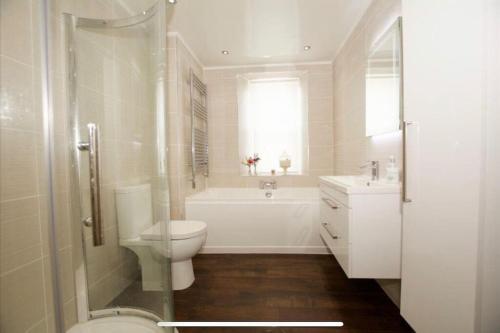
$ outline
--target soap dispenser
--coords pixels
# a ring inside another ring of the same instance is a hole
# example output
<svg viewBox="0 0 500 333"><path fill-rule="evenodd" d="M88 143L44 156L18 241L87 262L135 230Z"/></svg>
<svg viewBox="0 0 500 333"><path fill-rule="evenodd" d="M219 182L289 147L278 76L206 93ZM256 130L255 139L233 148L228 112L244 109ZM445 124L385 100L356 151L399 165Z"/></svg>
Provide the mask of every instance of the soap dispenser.
<svg viewBox="0 0 500 333"><path fill-rule="evenodd" d="M389 155L389 161L386 168L386 179L387 183L399 183L399 170L397 166L396 165L395 157L391 155L390 157Z"/></svg>

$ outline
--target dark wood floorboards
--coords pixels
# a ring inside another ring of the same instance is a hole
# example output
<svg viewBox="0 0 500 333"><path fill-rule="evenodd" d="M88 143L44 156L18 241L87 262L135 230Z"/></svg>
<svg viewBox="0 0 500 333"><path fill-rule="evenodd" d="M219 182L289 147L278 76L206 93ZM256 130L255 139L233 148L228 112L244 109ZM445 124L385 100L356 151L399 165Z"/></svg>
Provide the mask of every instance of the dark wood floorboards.
<svg viewBox="0 0 500 333"><path fill-rule="evenodd" d="M175 316L177 321L344 321L344 327L331 329L250 328L206 329L183 328L180 333L203 333L236 332L252 333L261 332L302 333L353 332L413 332L399 314L399 310L385 294L374 280L347 279L341 268L332 256L322 255L231 255L224 255L198 255L193 260L196 279L195 283L188 289L174 292Z"/></svg>
<svg viewBox="0 0 500 333"><path fill-rule="evenodd" d="M193 259L196 279L194 284L186 290L174 292L175 316L177 321L343 321L345 326L341 328L327 329L295 328L226 328L181 328L179 333L227 333L231 332L252 333L317 333L340 332L413 332L399 314L399 310L389 299L374 280L347 279L341 268L332 256L322 255L227 255L198 255ZM150 310L162 316L163 292L142 291L141 281L138 280L130 286L109 305L111 306L138 307Z"/></svg>

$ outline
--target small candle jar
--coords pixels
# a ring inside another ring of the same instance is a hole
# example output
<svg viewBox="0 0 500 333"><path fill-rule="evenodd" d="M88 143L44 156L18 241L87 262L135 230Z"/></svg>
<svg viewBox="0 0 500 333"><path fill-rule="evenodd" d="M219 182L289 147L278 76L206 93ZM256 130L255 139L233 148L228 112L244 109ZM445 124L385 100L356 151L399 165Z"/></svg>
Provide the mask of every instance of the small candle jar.
<svg viewBox="0 0 500 333"><path fill-rule="evenodd" d="M281 155L280 160L280 166L283 170L283 174L285 175L287 174L287 170L291 165L291 163L290 156L285 152Z"/></svg>

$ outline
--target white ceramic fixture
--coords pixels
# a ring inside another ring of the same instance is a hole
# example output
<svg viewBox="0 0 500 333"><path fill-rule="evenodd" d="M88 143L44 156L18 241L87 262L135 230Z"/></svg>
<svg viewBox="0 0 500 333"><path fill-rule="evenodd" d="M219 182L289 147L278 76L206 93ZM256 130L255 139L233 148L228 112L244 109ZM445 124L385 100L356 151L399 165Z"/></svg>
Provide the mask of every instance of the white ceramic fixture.
<svg viewBox="0 0 500 333"><path fill-rule="evenodd" d="M67 333L165 333L162 328L157 326L156 322L144 318L132 316L111 316L76 324L67 331Z"/></svg>
<svg viewBox="0 0 500 333"><path fill-rule="evenodd" d="M202 219L208 223L208 235L206 243L202 249L202 253L305 253L326 254L327 250L319 235L319 203L318 188L290 188L282 187L271 190L269 185L265 190L254 188L211 188L206 191L197 193L186 198L186 218L192 220Z"/></svg>
<svg viewBox="0 0 500 333"><path fill-rule="evenodd" d="M370 278L393 279L400 278L401 270L401 201L399 184L391 184L371 181L365 177L349 176L329 176L320 178L320 235L334 255L346 274L350 278Z"/></svg>
<svg viewBox="0 0 500 333"><path fill-rule="evenodd" d="M172 286L174 290L186 289L195 281L191 259L200 249L206 238L206 223L199 221L171 221L169 230L167 224L160 222L153 224L152 211L151 190L150 183L136 186L128 186L115 189L117 216L118 221L120 245L125 247L137 254L141 268L143 290L162 290L162 271L160 261L171 256L172 264ZM164 247L165 242L161 239L170 233L172 254L169 253L169 249Z"/></svg>
<svg viewBox="0 0 500 333"><path fill-rule="evenodd" d="M199 221L171 221L171 228L172 250L172 286L174 290L180 290L185 289L192 285L195 279L193 270L192 259L199 251L203 245L207 237L207 226L205 222Z"/></svg>

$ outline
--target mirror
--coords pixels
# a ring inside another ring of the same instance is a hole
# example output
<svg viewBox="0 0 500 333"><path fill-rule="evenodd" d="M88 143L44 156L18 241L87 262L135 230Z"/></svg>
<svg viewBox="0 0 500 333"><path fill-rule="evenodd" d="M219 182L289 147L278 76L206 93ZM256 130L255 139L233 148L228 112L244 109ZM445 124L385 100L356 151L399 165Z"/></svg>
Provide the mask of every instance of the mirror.
<svg viewBox="0 0 500 333"><path fill-rule="evenodd" d="M371 46L367 61L367 65L365 77L365 102L366 118L365 122L366 128L366 136L371 136L398 131L400 124L402 95L401 76L401 17Z"/></svg>

